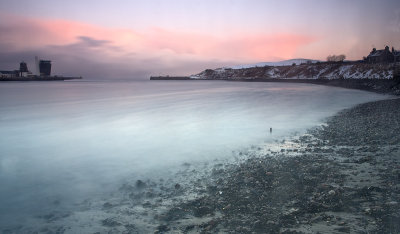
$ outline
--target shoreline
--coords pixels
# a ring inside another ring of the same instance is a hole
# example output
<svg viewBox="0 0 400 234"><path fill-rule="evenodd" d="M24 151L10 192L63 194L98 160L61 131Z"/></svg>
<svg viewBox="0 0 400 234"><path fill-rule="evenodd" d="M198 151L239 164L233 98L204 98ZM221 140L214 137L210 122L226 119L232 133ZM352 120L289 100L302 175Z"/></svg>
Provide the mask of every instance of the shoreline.
<svg viewBox="0 0 400 234"><path fill-rule="evenodd" d="M390 79L331 79L333 80L317 79L313 80L311 79L254 79L246 80L248 79L243 79L238 81L253 82L266 82L299 83L303 83L321 85L337 87L362 90L384 94L400 95L400 80Z"/></svg>
<svg viewBox="0 0 400 234"><path fill-rule="evenodd" d="M176 80L187 81L220 81L243 82L265 82L288 83L302 83L320 85L362 90L367 91L384 94L389 94L393 95L400 96L400 80L394 79L330 79L296 79L274 78L250 78L228 79L195 79L188 77L177 77L180 79L176 79L173 77L151 77L150 80L157 80L172 81Z"/></svg>
<svg viewBox="0 0 400 234"><path fill-rule="evenodd" d="M297 136L274 143L274 149L270 145L258 146L237 154L238 158L233 162L216 162L209 165L182 165L182 170L176 174L172 180L134 180L123 185L119 190L120 195L100 202L101 210L105 213L101 217L99 231L142 233L304 233L400 233L400 133L400 99L389 99L361 104L342 111L327 119L326 125L310 129L305 135Z"/></svg>
<svg viewBox="0 0 400 234"><path fill-rule="evenodd" d="M117 193L110 198L97 202L102 213L99 218L96 230L101 232L154 233L334 233L400 233L400 133L400 98L365 103L342 111L327 119L326 125L309 129L308 133L279 141L269 145L261 145L237 154L237 159L232 162L215 162L209 165L182 165L182 170L174 175L174 179L160 180L133 180L122 185Z"/></svg>
<svg viewBox="0 0 400 234"><path fill-rule="evenodd" d="M280 151L268 153L260 157L250 157L243 162L214 168L214 173L210 176L206 191L195 199L179 203L157 218L162 223L157 230L179 230L185 233L211 232L276 233L400 233L400 147L399 140L400 122L396 120L400 117L400 98L362 104L342 111L328 120L327 126L313 130L293 142L297 147L282 147ZM196 219L202 220L199 225Z"/></svg>
<svg viewBox="0 0 400 234"><path fill-rule="evenodd" d="M387 100L364 103L342 111L327 119L326 126L311 128L307 134L276 142L275 149L271 149L268 145L256 147L253 151L239 152L239 161L230 163L218 163L207 166L182 165L182 171L176 174L174 180L150 180L142 178L135 178L124 184L108 198L85 201L78 205L78 211L56 211L36 218L45 224L37 229L15 229L15 232L32 232L40 230L68 232L133 233L214 233L222 232L261 233L400 233L400 143L400 98Z"/></svg>

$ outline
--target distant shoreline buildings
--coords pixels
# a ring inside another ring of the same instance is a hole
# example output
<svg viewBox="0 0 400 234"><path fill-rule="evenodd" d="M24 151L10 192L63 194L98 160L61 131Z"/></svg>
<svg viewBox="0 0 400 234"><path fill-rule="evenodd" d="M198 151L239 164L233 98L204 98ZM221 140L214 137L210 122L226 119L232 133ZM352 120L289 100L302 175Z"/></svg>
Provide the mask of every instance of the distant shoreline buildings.
<svg viewBox="0 0 400 234"><path fill-rule="evenodd" d="M60 81L78 79L82 79L82 77L68 77L53 75L51 75L52 63L50 60L40 60L35 56L35 74L29 71L27 63L23 61L21 62L18 70L8 71L0 71L0 81Z"/></svg>
<svg viewBox="0 0 400 234"><path fill-rule="evenodd" d="M51 75L51 69L52 65L50 60L39 60L36 56L35 60L36 64L36 74L33 74L28 68L27 63L23 61L20 63L19 70L8 71L4 71L0 70L0 77L3 78L14 78L23 77L27 78L32 77L50 77Z"/></svg>
<svg viewBox="0 0 400 234"><path fill-rule="evenodd" d="M389 46L386 46L385 49L381 50L376 50L376 48L373 48L369 55L366 57L364 57L364 60L369 63L391 63L400 62L400 51L395 50L393 46L390 52Z"/></svg>

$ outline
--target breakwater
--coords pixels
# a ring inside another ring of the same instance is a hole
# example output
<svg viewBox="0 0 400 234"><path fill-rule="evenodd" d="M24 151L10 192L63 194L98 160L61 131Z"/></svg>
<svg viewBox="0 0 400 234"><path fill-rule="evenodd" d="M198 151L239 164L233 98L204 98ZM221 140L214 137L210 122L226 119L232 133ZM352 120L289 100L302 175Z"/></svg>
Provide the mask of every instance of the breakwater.
<svg viewBox="0 0 400 234"><path fill-rule="evenodd" d="M32 77L10 77L0 78L0 81L62 81L67 80L82 79L82 77L72 77L54 76L36 76Z"/></svg>
<svg viewBox="0 0 400 234"><path fill-rule="evenodd" d="M151 75L150 80L190 80L191 78L187 76L152 76Z"/></svg>

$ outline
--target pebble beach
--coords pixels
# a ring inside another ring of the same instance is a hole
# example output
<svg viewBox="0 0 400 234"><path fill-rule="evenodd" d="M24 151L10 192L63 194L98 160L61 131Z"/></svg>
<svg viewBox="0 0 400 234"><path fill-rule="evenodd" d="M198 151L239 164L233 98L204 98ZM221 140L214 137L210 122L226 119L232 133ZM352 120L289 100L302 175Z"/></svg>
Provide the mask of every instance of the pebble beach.
<svg viewBox="0 0 400 234"><path fill-rule="evenodd" d="M359 105L342 111L326 120L325 124L308 130L306 134L293 136L270 145L254 146L244 152L235 152L235 162L217 162L201 165L182 164L180 171L173 178L155 179L133 178L108 197L101 199L84 201L77 205L78 211L52 212L34 219L41 229L21 227L10 229L2 229L3 233L75 233L79 232L92 233L400 233L400 99L393 98Z"/></svg>
<svg viewBox="0 0 400 234"><path fill-rule="evenodd" d="M103 220L103 226L117 232L140 233L144 231L158 233L400 233L400 119L400 99L390 99L358 105L353 108L344 110L327 120L326 124L309 130L307 134L277 143L276 147L267 149L256 148L246 153L238 153L241 158L237 163L215 164L203 174L191 169L191 165L182 165L187 167L178 177L191 178L189 182L177 183L173 181L152 182L140 180L121 188L120 192L125 194L128 205L121 206L121 201L103 203L104 208L114 217ZM136 225L130 225L117 214L123 210L130 210L137 214Z"/></svg>
<svg viewBox="0 0 400 234"><path fill-rule="evenodd" d="M158 218L164 224L158 227L158 232L175 231L186 233L214 233L218 232L235 233L400 233L400 227L400 138L400 98L363 104L341 112L327 121L327 125L312 130L292 142L293 148L286 147L277 152L271 152L261 157L252 157L236 165L228 165L214 169L213 177L204 194L196 199L176 205ZM199 224L197 219L192 225L187 221L189 216L206 220Z"/></svg>

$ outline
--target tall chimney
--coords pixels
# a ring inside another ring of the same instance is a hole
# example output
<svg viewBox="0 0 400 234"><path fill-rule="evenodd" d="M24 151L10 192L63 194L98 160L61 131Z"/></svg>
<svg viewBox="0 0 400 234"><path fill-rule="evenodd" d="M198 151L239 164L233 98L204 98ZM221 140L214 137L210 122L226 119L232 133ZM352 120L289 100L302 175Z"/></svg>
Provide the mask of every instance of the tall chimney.
<svg viewBox="0 0 400 234"><path fill-rule="evenodd" d="M39 64L39 60L38 56L35 56L35 75L39 75L38 76L40 75Z"/></svg>

